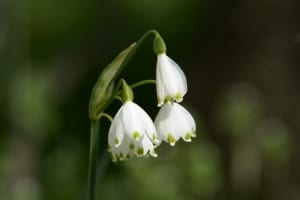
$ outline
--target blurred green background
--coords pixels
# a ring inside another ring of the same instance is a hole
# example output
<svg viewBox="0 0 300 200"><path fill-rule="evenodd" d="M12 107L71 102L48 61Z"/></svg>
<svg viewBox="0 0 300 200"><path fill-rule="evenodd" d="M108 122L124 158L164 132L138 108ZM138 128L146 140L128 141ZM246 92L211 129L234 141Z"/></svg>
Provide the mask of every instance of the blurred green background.
<svg viewBox="0 0 300 200"><path fill-rule="evenodd" d="M0 200L70 200L85 199L89 143L88 101L92 87L102 69L123 49L136 40L148 29L156 28L167 42L168 55L180 65L187 75L189 90L183 103L193 114L197 122L198 136L190 143L178 142L174 148L164 144L158 148L159 157L136 159L115 165L108 158L106 148L107 121L102 123L101 156L97 189L98 199L117 200L122 199L192 200L196 199L207 200L300 200L300 194L300 95L299 91L300 59L300 0L279 1L267 0L161 0L106 0L101 1L93 0L0 0L0 189ZM122 76L130 83L145 79L155 79L155 59L150 38L141 47ZM135 89L136 101L154 118L158 111L156 107L155 88L151 85ZM117 101L109 111L113 115L120 105Z"/></svg>

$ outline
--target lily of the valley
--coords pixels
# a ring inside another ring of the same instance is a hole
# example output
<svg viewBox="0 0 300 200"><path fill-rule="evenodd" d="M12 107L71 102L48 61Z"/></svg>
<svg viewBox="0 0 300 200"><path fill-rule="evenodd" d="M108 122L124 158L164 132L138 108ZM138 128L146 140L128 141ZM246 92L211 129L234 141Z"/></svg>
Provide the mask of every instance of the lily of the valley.
<svg viewBox="0 0 300 200"><path fill-rule="evenodd" d="M194 120L190 113L183 107L179 104L175 102L173 103L167 103L163 105L158 114L156 117L154 122L158 133L158 138L159 140L163 140L168 143L172 146L174 146L177 141L181 138L186 142L190 142L192 137L196 137L196 125Z"/></svg>
<svg viewBox="0 0 300 200"><path fill-rule="evenodd" d="M157 92L158 106L162 106L165 102L174 102L172 101L180 102L183 100L183 96L186 94L187 90L187 83L185 75L177 63L176 63L164 53L161 53L157 55L156 73L156 84Z"/></svg>
<svg viewBox="0 0 300 200"><path fill-rule="evenodd" d="M137 155L137 157L150 155L154 157L158 157L154 150L156 146L155 144L159 143L155 127L152 120L144 110L132 101L128 101L124 103L116 114L113 120L109 130L108 137L109 150L111 154L113 161L120 161L131 158Z"/></svg>

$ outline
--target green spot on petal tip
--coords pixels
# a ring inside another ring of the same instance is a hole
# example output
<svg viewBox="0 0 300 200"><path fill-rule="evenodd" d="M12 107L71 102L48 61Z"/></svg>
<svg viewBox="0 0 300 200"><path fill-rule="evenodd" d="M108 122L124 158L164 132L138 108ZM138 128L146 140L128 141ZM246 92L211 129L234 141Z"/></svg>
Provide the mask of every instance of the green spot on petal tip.
<svg viewBox="0 0 300 200"><path fill-rule="evenodd" d="M172 99L172 97L171 96L166 96L165 99L166 104L167 102L171 102L169 103L173 102Z"/></svg>
<svg viewBox="0 0 300 200"><path fill-rule="evenodd" d="M163 102L162 98L158 97L157 96L158 106L159 106L163 104Z"/></svg>
<svg viewBox="0 0 300 200"><path fill-rule="evenodd" d="M133 143L130 143L129 148L130 150L134 150L135 147Z"/></svg>
<svg viewBox="0 0 300 200"><path fill-rule="evenodd" d="M138 131L134 131L133 134L133 138L137 140L140 138L140 133Z"/></svg>
<svg viewBox="0 0 300 200"><path fill-rule="evenodd" d="M176 102L177 101L182 101L182 97L180 93L178 91L175 95Z"/></svg>
<svg viewBox="0 0 300 200"><path fill-rule="evenodd" d="M188 132L187 132L184 137L185 141L191 141L191 134Z"/></svg>
<svg viewBox="0 0 300 200"><path fill-rule="evenodd" d="M154 133L152 135L152 140L157 141L158 140L157 135L158 134Z"/></svg>
<svg viewBox="0 0 300 200"><path fill-rule="evenodd" d="M174 146L176 141L173 135L169 133L167 137L167 141L169 142L171 146Z"/></svg>
<svg viewBox="0 0 300 200"><path fill-rule="evenodd" d="M139 155L143 155L144 154L144 150L141 146L139 149L138 147L137 154Z"/></svg>

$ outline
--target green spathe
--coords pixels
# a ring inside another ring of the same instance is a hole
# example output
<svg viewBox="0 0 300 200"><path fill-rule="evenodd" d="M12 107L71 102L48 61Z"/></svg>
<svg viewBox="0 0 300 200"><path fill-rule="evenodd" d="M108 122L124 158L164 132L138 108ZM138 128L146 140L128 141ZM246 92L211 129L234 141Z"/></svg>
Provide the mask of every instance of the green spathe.
<svg viewBox="0 0 300 200"><path fill-rule="evenodd" d="M166 53L166 46L164 41L160 35L156 32L155 33L155 37L153 43L153 50L156 55L163 54L161 53Z"/></svg>
<svg viewBox="0 0 300 200"><path fill-rule="evenodd" d="M134 96L133 93L132 89L130 88L124 79L121 80L123 86L122 95L122 99L124 103L128 101L133 101Z"/></svg>
<svg viewBox="0 0 300 200"><path fill-rule="evenodd" d="M102 113L110 99L113 98L115 80L122 70L122 65L135 45L135 43L134 43L120 53L103 71L100 75L96 83L93 88L90 99L89 106L89 117L94 120L98 119L100 114Z"/></svg>

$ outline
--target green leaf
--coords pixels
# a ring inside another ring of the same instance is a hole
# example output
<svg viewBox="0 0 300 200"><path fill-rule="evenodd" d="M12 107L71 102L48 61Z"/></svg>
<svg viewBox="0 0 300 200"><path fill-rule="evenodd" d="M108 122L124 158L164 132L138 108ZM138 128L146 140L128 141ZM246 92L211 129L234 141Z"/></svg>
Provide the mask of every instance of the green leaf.
<svg viewBox="0 0 300 200"><path fill-rule="evenodd" d="M135 45L135 43L134 43L120 53L103 71L100 75L96 83L93 88L90 99L89 106L89 117L94 120L98 119L100 114L103 112L108 103L113 97L115 81L118 76L124 67L124 63L130 52L134 49Z"/></svg>

